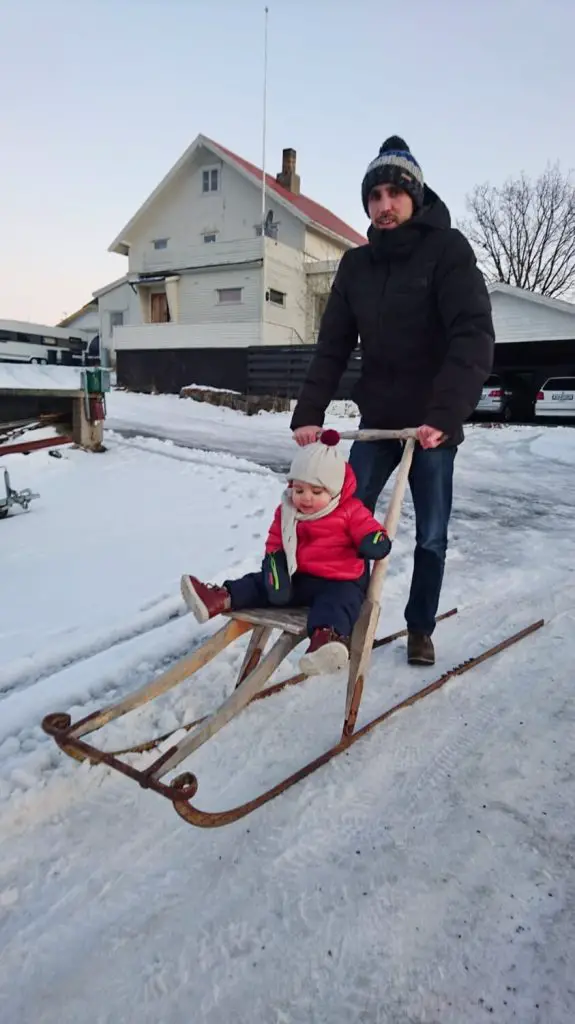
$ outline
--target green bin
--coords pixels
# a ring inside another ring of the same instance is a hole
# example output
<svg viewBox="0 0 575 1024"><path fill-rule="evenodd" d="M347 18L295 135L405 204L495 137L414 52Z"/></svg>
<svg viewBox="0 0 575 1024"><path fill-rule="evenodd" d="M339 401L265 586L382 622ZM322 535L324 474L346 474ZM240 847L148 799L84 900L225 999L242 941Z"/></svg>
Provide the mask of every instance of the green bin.
<svg viewBox="0 0 575 1024"><path fill-rule="evenodd" d="M86 391L90 394L104 394L110 390L110 370L100 367L85 368L85 380Z"/></svg>

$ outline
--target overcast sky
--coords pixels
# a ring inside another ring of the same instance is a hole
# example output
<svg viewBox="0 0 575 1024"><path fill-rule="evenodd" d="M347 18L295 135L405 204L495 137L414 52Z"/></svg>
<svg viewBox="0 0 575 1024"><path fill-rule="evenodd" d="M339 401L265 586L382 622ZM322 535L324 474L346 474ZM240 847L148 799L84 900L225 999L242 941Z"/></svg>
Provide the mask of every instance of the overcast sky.
<svg viewBox="0 0 575 1024"><path fill-rule="evenodd" d="M204 133L253 162L261 165L264 3L245 0L0 0L0 84L2 108L0 317L54 323L90 299L92 291L127 271L127 259L107 253L107 246L197 134ZM403 134L423 168L427 182L448 202L455 220L464 214L466 194L479 182L499 183L523 170L533 177L557 160L565 172L575 167L575 0L375 0L270 0L267 171L279 172L282 147L295 147L303 192L327 206L362 232L367 226L360 199L360 185L366 166L387 134Z"/></svg>

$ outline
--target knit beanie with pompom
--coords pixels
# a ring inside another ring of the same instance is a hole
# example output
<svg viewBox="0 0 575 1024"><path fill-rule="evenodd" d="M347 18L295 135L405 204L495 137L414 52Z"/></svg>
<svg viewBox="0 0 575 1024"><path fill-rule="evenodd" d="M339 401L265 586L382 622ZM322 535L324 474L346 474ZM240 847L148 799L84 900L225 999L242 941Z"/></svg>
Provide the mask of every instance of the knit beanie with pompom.
<svg viewBox="0 0 575 1024"><path fill-rule="evenodd" d="M299 480L313 486L325 488L333 498L340 494L344 483L346 468L346 460L338 446L339 436L336 431L324 430L318 441L300 448L297 452L292 461L289 473L289 481Z"/></svg>

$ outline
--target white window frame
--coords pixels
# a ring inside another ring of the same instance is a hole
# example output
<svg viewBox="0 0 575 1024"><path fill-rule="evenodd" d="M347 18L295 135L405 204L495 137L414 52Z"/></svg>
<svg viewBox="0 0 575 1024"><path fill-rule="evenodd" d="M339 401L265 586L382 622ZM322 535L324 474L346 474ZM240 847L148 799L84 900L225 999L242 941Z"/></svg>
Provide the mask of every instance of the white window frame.
<svg viewBox="0 0 575 1024"><path fill-rule="evenodd" d="M201 173L201 191L202 195L207 196L217 194L220 192L221 182L221 167L218 165L202 166ZM212 176L215 172L217 176L217 186L215 189L211 187L212 183ZM204 177L207 173L209 176L209 189L204 189Z"/></svg>
<svg viewBox="0 0 575 1024"><path fill-rule="evenodd" d="M282 308L286 307L287 294L276 288L270 287L267 292L267 301L272 305ZM280 301L277 301L271 297L273 292L275 295L281 297Z"/></svg>
<svg viewBox="0 0 575 1024"><path fill-rule="evenodd" d="M167 249L168 245L169 239L168 237L162 237L151 240L155 250L163 250Z"/></svg>
<svg viewBox="0 0 575 1024"><path fill-rule="evenodd" d="M216 289L217 297L217 305L226 305L241 304L243 301L243 287L239 287L231 286L233 287L221 288ZM223 293L230 293L232 292L239 292L239 298L222 298Z"/></svg>
<svg viewBox="0 0 575 1024"><path fill-rule="evenodd" d="M113 332L114 328L124 326L124 318L125 310L109 310L109 318L110 336ZM112 319L116 317L122 317L121 323L114 323Z"/></svg>

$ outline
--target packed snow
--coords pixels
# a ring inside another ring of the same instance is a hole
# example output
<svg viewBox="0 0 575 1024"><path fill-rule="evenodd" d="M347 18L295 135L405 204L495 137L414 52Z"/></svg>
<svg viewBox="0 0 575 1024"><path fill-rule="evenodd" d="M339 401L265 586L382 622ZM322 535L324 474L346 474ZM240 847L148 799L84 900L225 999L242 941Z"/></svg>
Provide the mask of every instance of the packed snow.
<svg viewBox="0 0 575 1024"><path fill-rule="evenodd" d="M16 390L77 391L83 389L83 375L84 371L82 367L34 364L20 364L0 363L0 390Z"/></svg>
<svg viewBox="0 0 575 1024"><path fill-rule="evenodd" d="M116 391L109 396L105 453L90 454L65 446L57 459L45 451L5 457L14 486L40 492L29 511L15 510L0 525L0 1020L9 1024L192 1024L349 1024L481 1024L573 1024L575 991L572 967L575 933L575 745L574 741L575 569L575 430L544 427L470 428L456 460L455 503L441 611L457 606L459 613L437 626L437 666L416 671L405 664L405 639L374 652L359 724L440 676L443 672L543 617L543 628L390 720L339 758L252 815L224 829L196 830L183 822L165 799L110 771L70 761L39 728L44 713L62 709L77 718L133 690L191 651L218 626L195 624L179 596L179 575L188 570L214 582L256 568L293 446L287 413L252 416L168 396L131 395ZM341 728L346 678L341 674L304 683L251 707L183 765L199 775L198 807L229 808L263 791L334 743ZM111 750L174 730L218 705L234 684L246 643L241 640L191 680L93 737ZM408 497L386 580L379 635L401 629L411 569L414 520ZM357 424L351 407L332 407L328 421L347 429ZM299 648L284 673L297 669Z"/></svg>
<svg viewBox="0 0 575 1024"><path fill-rule="evenodd" d="M107 401L107 424L110 429L121 432L123 436L138 436L168 439L183 446L237 454L279 469L288 466L294 445L288 428L289 414L258 412L255 427L253 416L240 415L229 408L196 402L191 398L183 398L173 395L159 395L148 401L146 396L115 391L110 394ZM330 404L328 412L340 429L352 429L357 426L357 408L353 402L341 401Z"/></svg>

